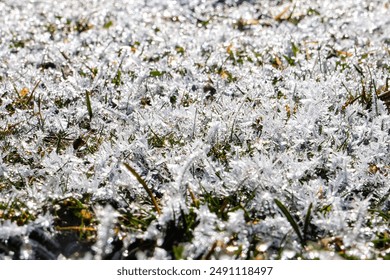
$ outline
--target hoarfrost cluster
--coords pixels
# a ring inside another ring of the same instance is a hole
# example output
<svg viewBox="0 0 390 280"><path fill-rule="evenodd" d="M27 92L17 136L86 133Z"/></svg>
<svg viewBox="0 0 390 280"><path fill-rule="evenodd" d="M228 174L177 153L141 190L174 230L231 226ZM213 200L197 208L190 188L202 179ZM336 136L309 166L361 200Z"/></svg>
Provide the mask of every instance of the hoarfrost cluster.
<svg viewBox="0 0 390 280"><path fill-rule="evenodd" d="M187 1L95 0L73 1L4 0L0 5L0 259L335 259L340 258L389 259L390 171L390 6L388 1L317 1L255 1L233 0Z"/></svg>

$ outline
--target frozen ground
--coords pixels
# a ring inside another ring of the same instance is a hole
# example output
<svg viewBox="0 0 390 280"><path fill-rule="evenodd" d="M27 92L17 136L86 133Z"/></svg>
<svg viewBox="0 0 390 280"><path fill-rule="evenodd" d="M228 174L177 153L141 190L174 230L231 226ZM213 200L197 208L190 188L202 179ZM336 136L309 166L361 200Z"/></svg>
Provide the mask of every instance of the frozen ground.
<svg viewBox="0 0 390 280"><path fill-rule="evenodd" d="M390 71L390 1L334 0L300 1L156 1L43 1L1 0L0 8L0 259L147 259L287 259L390 258L390 155L389 77Z"/></svg>

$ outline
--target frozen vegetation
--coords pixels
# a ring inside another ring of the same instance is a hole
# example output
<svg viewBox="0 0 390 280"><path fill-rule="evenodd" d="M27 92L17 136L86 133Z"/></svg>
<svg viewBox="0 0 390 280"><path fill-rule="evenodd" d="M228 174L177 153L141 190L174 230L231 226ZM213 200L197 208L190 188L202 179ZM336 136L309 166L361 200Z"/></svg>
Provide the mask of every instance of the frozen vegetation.
<svg viewBox="0 0 390 280"><path fill-rule="evenodd" d="M74 1L2 0L0 7L0 259L351 259L390 259L390 3L385 0L242 1L224 0Z"/></svg>

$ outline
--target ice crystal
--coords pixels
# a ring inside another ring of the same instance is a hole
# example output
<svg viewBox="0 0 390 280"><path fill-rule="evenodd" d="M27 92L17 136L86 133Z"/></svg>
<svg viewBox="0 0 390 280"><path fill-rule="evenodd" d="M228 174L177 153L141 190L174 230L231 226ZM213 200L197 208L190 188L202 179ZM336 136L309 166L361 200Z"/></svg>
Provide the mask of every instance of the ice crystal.
<svg viewBox="0 0 390 280"><path fill-rule="evenodd" d="M133 259L232 259L299 258L318 259L357 258L389 258L388 247L390 152L389 4L384 1L244 1L240 0L180 1L43 1L4 0L0 4L0 219L0 259L126 258ZM125 168L125 163L135 170L136 177Z"/></svg>
<svg viewBox="0 0 390 280"><path fill-rule="evenodd" d="M100 222L98 226L97 233L97 240L94 246L94 250L96 255L95 259L100 259L105 258L103 257L112 253L113 247L112 243L116 237L114 228L117 221L118 213L109 205L102 209L97 209L97 217Z"/></svg>

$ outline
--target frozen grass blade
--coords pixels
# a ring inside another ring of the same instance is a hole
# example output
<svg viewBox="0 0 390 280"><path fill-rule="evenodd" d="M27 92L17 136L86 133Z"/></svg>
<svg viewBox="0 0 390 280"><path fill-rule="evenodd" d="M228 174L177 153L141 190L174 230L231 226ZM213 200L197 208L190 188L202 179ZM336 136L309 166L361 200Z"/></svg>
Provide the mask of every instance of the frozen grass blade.
<svg viewBox="0 0 390 280"><path fill-rule="evenodd" d="M144 179L136 172L134 168L132 168L129 164L125 163L123 163L124 165L132 174L143 187L148 194L154 206L157 213L161 215L161 211L154 196L152 192L148 187Z"/></svg>
<svg viewBox="0 0 390 280"><path fill-rule="evenodd" d="M303 238L300 230L298 225L288 210L279 200L275 199L273 200L285 216L292 227L296 233L303 246L305 244L305 240Z"/></svg>
<svg viewBox="0 0 390 280"><path fill-rule="evenodd" d="M390 218L389 161L387 156L390 139L390 91L389 64L384 55L388 53L389 39L383 34L388 18L383 5L371 5L369 11L365 0L346 0L342 6L330 0L301 1L299 6L293 1L208 1L194 10L190 0L167 6L166 1L155 1L153 7L126 0L126 9L109 1L83 1L69 0L60 6L51 1L43 1L26 9L10 3L19 1L0 1L0 17L10 19L1 29L0 69L0 258L68 258L236 259L295 259L332 258L390 259L388 229ZM51 257L46 240L33 237L34 230L43 230L52 240L65 240ZM137 188L136 194L123 185L123 174L117 168L117 161L126 163L122 171L128 173L127 182ZM362 11L374 21L358 21L356 11ZM50 46L50 51L37 56L46 46ZM288 228L274 229L280 222ZM148 14L153 14L154 25L150 23ZM80 241L80 250L71 245ZM147 178L140 169L150 171ZM347 20L349 28L341 28Z"/></svg>

